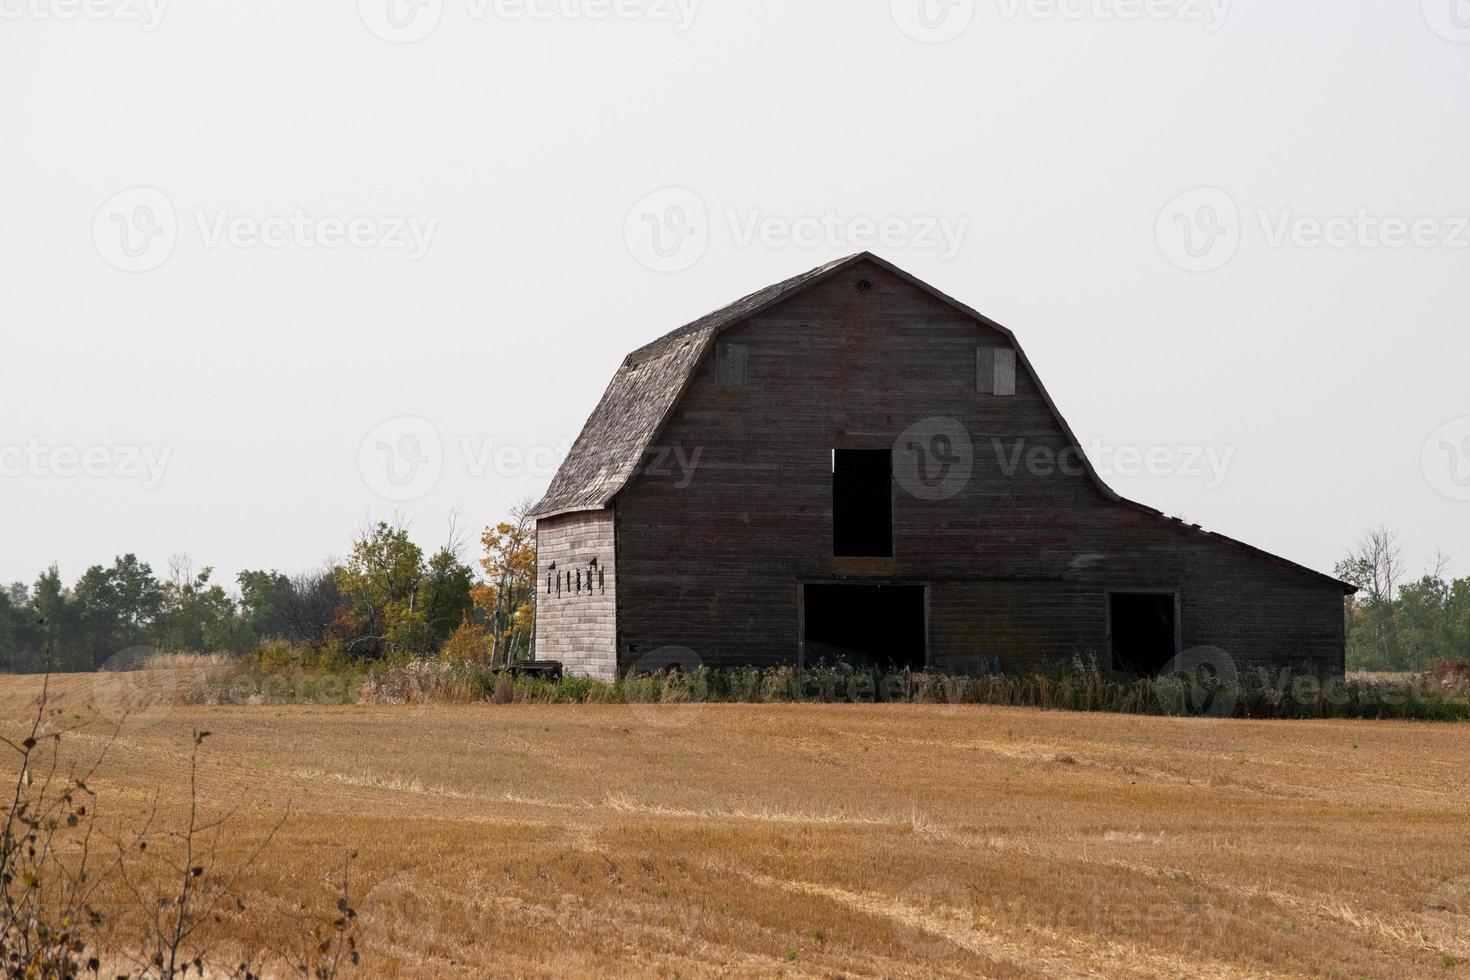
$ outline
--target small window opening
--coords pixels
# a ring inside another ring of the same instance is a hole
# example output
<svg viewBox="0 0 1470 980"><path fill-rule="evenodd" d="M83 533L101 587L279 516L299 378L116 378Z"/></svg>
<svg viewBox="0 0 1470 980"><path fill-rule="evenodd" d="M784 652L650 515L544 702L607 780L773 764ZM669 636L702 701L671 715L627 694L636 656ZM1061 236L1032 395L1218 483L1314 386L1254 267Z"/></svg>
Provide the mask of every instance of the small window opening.
<svg viewBox="0 0 1470 980"><path fill-rule="evenodd" d="M892 474L891 450L835 449L832 454L834 556L863 557L893 557Z"/></svg>
<svg viewBox="0 0 1470 980"><path fill-rule="evenodd" d="M717 388L734 388L744 386L747 382L748 358L748 345L725 342L717 345L715 360L715 375Z"/></svg>
<svg viewBox="0 0 1470 980"><path fill-rule="evenodd" d="M977 364L976 393L1010 397L1016 393L1015 350L1010 348L980 347L977 351Z"/></svg>

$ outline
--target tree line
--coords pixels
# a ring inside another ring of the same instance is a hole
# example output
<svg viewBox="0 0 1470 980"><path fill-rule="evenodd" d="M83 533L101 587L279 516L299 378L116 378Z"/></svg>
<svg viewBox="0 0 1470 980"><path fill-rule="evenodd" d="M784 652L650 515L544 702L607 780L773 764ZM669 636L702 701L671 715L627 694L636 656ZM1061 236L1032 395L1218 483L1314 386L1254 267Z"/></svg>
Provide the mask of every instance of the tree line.
<svg viewBox="0 0 1470 980"><path fill-rule="evenodd" d="M1346 602L1347 665L1349 670L1380 671L1424 671L1440 662L1470 660L1470 576L1452 580L1448 575L1449 558L1438 552L1418 579L1408 579L1398 534L1383 526L1367 531L1335 567L1336 576L1359 587L1360 593Z"/></svg>
<svg viewBox="0 0 1470 980"><path fill-rule="evenodd" d="M152 651L250 653L273 641L318 657L375 659L450 654L457 658L502 664L529 656L534 632L535 547L533 526L522 504L508 521L485 528L480 540L482 554L471 565L451 530L450 542L427 554L399 523L380 522L359 531L345 560L291 575L274 569L240 571L231 590L215 580L212 567L195 568L186 556L175 557L162 577L133 554L118 555L110 565L93 565L68 587L54 563L29 584L16 582L0 587L0 671L82 671L131 666Z"/></svg>

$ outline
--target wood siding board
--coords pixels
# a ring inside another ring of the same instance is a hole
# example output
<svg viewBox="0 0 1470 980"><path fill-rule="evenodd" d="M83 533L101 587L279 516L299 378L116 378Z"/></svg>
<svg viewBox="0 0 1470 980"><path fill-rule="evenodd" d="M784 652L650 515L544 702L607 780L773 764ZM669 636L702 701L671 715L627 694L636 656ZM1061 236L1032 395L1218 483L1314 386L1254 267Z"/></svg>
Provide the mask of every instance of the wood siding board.
<svg viewBox="0 0 1470 980"><path fill-rule="evenodd" d="M567 674L613 680L616 669L616 606L618 583L614 514L609 510L579 512L537 521L537 656L538 660L562 661ZM566 590L546 592L547 575L564 577L567 571L580 571L585 572L594 557L602 573L602 584L589 592L585 581L581 593Z"/></svg>

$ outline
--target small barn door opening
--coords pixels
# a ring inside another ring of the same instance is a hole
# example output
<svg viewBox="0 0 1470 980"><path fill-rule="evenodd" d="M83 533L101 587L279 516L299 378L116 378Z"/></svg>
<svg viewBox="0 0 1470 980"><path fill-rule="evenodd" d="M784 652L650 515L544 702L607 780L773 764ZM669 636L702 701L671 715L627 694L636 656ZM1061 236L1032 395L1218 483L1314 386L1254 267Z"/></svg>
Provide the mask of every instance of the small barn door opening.
<svg viewBox="0 0 1470 980"><path fill-rule="evenodd" d="M893 557L892 453L890 449L835 449L833 453L833 556L858 557Z"/></svg>
<svg viewBox="0 0 1470 980"><path fill-rule="evenodd" d="M844 663L855 667L874 666L884 669L922 669L926 663L925 588L921 585L880 585L806 584L804 588L802 607L804 620L805 662L807 666Z"/></svg>
<svg viewBox="0 0 1470 980"><path fill-rule="evenodd" d="M1109 626L1114 669L1141 676L1155 676L1161 672L1178 651L1177 608L1176 595L1169 593L1109 592Z"/></svg>

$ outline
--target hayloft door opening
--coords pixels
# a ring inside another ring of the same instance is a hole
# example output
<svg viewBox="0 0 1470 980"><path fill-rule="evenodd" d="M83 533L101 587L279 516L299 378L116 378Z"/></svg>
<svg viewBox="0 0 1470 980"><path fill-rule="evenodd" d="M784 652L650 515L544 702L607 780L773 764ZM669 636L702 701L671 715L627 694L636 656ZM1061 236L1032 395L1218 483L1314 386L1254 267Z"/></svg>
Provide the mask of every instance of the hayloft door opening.
<svg viewBox="0 0 1470 980"><path fill-rule="evenodd" d="M1167 593L1143 593L1115 592L1109 594L1109 628L1114 669L1145 677L1157 676L1178 652L1176 595Z"/></svg>
<svg viewBox="0 0 1470 980"><path fill-rule="evenodd" d="M905 669L922 670L926 662L925 588L921 585L806 584L803 589L803 623L806 666L846 664L855 667L875 666L886 670Z"/></svg>
<svg viewBox="0 0 1470 980"><path fill-rule="evenodd" d="M833 554L839 557L893 557L892 450L836 449L833 453Z"/></svg>

